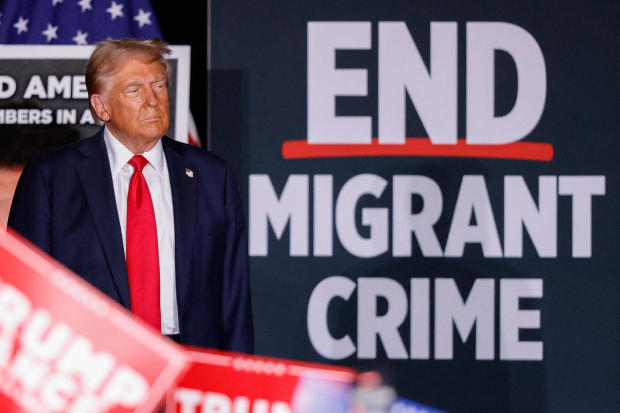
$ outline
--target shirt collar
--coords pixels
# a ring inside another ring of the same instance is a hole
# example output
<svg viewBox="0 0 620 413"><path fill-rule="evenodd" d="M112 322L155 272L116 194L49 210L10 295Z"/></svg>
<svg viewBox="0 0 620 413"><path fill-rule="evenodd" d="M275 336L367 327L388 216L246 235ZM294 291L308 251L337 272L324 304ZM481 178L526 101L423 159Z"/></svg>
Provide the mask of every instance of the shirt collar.
<svg viewBox="0 0 620 413"><path fill-rule="evenodd" d="M107 127L104 127L104 139L110 163L112 175L116 175L129 161L134 155L129 149L116 138L112 134ZM157 173L163 176L165 159L164 157L163 146L160 139L153 148L142 154L148 161L151 166L155 169Z"/></svg>

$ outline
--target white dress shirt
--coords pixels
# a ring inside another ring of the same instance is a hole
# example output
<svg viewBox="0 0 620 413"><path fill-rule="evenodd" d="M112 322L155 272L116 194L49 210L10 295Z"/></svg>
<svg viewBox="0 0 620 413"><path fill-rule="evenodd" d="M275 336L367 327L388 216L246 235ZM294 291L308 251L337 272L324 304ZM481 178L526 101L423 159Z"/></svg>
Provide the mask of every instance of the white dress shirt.
<svg viewBox="0 0 620 413"><path fill-rule="evenodd" d="M150 162L143 168L143 175L147 183L153 204L157 231L160 277L160 292L161 332L168 335L179 333L176 293L175 272L175 242L173 209L169 175L161 139L150 151L141 154ZM112 135L106 127L103 134L110 164L116 204L120 223L124 250L126 255L126 236L127 202L129 184L133 171L133 167L127 163L134 155L131 151Z"/></svg>

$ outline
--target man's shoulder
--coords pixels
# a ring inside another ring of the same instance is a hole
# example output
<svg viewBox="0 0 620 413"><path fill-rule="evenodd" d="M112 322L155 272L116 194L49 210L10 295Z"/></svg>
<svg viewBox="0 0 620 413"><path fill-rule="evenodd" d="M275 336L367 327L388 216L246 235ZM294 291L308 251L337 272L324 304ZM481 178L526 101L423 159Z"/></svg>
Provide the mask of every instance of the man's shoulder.
<svg viewBox="0 0 620 413"><path fill-rule="evenodd" d="M165 149L169 149L178 155L182 157L188 162L197 167L203 168L205 167L219 169L227 169L227 163L220 157L205 149L174 140L166 136L162 140Z"/></svg>
<svg viewBox="0 0 620 413"><path fill-rule="evenodd" d="M63 166L71 166L80 161L95 150L103 148L104 143L101 134L97 133L89 138L70 143L61 147L52 150L36 158L28 164L30 167L47 169L50 168L57 168Z"/></svg>

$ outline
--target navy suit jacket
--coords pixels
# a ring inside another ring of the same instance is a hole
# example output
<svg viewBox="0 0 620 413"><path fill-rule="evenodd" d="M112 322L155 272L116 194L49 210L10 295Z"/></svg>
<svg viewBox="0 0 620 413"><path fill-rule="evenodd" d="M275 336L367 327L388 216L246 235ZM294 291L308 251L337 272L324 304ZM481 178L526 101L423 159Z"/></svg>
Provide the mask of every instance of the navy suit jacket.
<svg viewBox="0 0 620 413"><path fill-rule="evenodd" d="M208 152L164 137L162 143L169 171L174 216L176 287L181 343L185 344L251 353L253 349L253 329L248 274L247 238L243 210L236 180L230 168L225 162ZM77 142L42 157L26 166L20 178L12 204L8 225L120 304L130 310L130 296L121 231L115 200L109 162L102 130L91 138Z"/></svg>

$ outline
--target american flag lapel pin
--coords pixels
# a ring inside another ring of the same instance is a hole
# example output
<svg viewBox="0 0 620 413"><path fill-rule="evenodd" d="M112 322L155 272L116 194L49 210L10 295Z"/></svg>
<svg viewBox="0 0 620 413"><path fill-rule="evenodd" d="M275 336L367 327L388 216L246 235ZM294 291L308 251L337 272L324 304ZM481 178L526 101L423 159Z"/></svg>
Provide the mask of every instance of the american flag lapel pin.
<svg viewBox="0 0 620 413"><path fill-rule="evenodd" d="M185 170L185 174L190 178L194 178L194 172L191 170L187 168Z"/></svg>

